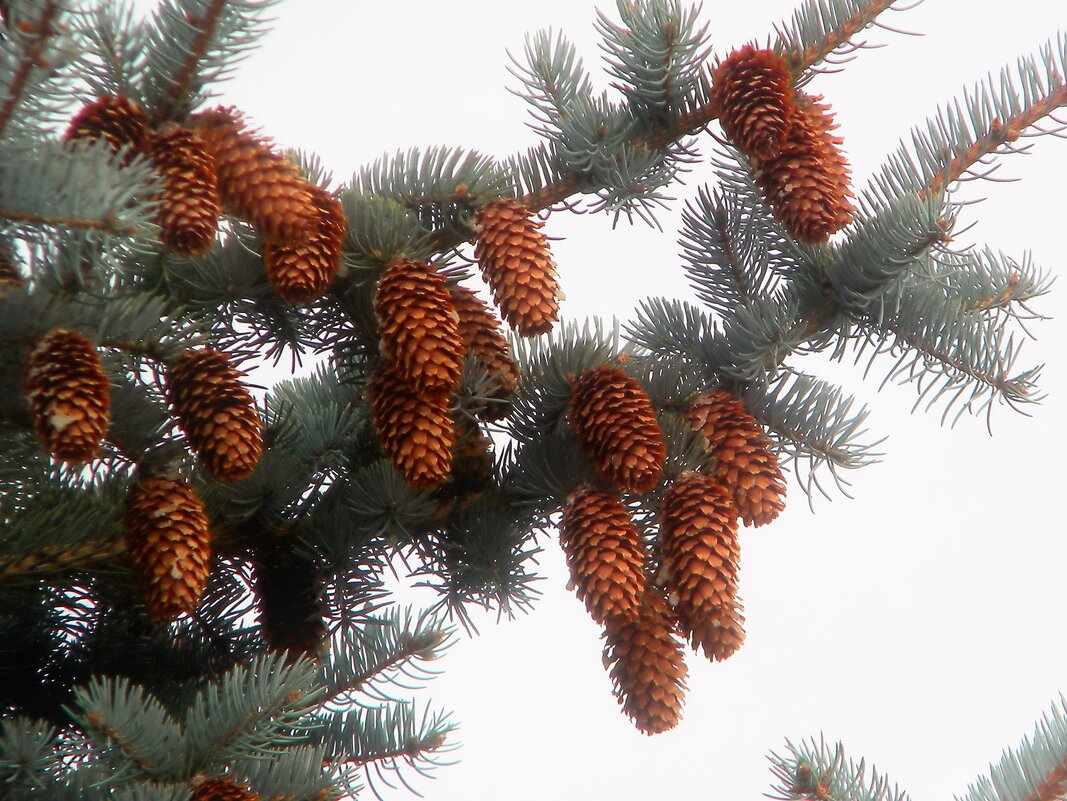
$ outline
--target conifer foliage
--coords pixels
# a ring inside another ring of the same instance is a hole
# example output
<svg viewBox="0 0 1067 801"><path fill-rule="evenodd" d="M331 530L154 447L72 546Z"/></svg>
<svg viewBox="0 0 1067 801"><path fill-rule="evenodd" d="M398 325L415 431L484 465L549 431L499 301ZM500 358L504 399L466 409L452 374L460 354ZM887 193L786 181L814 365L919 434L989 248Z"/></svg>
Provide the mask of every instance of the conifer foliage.
<svg viewBox="0 0 1067 801"><path fill-rule="evenodd" d="M1067 102L1067 41L1062 38L912 133L866 188L855 187L831 105L808 86L893 4L885 0L806 0L763 48L712 44L700 13L676 0L621 0L597 22L612 88L601 94L566 38L534 33L513 70L541 141L509 158L438 146L387 154L339 184L314 156L283 150L240 109L210 99L266 30L272 0L164 0L143 20L127 4L88 0L15 0L0 5L0 788L13 799L335 799L367 782L373 793L442 762L454 727L443 713L415 711L407 695L451 640L445 614L466 622L475 607L509 613L532 604L536 550L558 534L577 596L603 631L606 682L637 729L652 735L679 726L685 701L687 649L719 663L744 644L740 557L746 539L785 511L787 469L809 493L822 476L875 461L864 418L841 389L799 367L813 350L844 358L864 349L948 416L1035 400L1037 371L1016 366L1019 317L1050 283L1029 261L952 244L967 212L952 190L1048 122ZM681 171L698 160L714 166L713 187L700 189L681 215L681 266L693 286L693 300L648 298L623 326L562 320L563 285L578 265L556 264L548 238L554 215L584 210L655 222ZM885 791L851 796L859 769L822 747L792 747L772 762L782 798L886 799ZM1067 724L1059 711L995 778L1014 800L1061 797ZM387 578L402 571L440 596L437 608L417 614L392 605ZM265 363L307 358L309 368L254 395ZM480 273L493 303L472 288Z"/></svg>

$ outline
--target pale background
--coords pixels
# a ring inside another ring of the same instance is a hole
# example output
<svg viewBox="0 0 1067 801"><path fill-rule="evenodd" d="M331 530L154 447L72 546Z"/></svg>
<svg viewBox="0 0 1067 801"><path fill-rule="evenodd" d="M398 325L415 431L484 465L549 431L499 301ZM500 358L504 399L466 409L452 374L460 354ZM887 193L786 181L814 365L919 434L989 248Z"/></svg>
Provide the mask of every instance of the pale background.
<svg viewBox="0 0 1067 801"><path fill-rule="evenodd" d="M1040 339L1025 346L1023 364L1047 362L1042 385L1050 397L1028 418L998 407L990 438L981 419L965 418L952 430L941 428L937 414L911 413L914 387L877 389L887 361L865 383L853 369L810 367L871 403L874 436L889 435L884 462L852 475L854 500L817 501L814 515L794 482L787 511L774 525L742 534L741 592L746 607L748 642L728 663L713 665L692 657L686 718L675 731L651 738L639 735L618 709L602 664L598 631L565 586L563 563L555 543L545 541L543 599L531 615L498 626L487 620L479 637L461 641L439 665L445 671L426 694L461 722L459 763L416 785L430 798L444 800L578 798L754 799L770 788L765 752L819 732L871 761L919 799L945 799L962 792L1004 747L1014 745L1067 686L1062 579L1067 553L1063 532L1065 401L1065 286L1037 306L1055 319L1033 327ZM541 0L535 2L396 0L386 3L290 0L279 7L275 29L221 97L237 105L281 144L317 151L340 180L387 150L434 144L459 145L502 157L533 144L523 102L508 92L507 51L521 55L525 32L549 26L566 31L606 87L592 26L596 3L585 0ZM813 84L835 107L859 188L910 127L985 74L1034 51L1067 23L1062 2L929 0L911 11L884 15L887 23L926 35L870 34L884 49L864 51L842 74L821 77ZM554 214L547 223L566 293L565 316L629 316L636 301L647 294L689 295L676 255L678 210L710 176L698 170L678 190L676 208L660 214L663 234L639 224L611 230L610 218ZM982 220L969 235L1020 256L1027 249L1053 274L1062 272L1067 142L1044 136L1031 156L1007 158L999 174L1021 182L972 185L969 196L991 195L964 216ZM708 0L703 9L718 53L768 33L793 12L791 0Z"/></svg>

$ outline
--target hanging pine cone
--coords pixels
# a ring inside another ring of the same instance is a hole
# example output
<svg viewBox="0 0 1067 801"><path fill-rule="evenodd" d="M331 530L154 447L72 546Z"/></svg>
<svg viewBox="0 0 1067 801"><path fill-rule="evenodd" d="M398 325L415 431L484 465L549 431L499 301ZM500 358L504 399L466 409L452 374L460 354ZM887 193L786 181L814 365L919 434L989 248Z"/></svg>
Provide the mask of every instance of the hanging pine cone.
<svg viewBox="0 0 1067 801"><path fill-rule="evenodd" d="M163 181L163 192L157 220L161 230L160 239L166 247L181 256L196 257L207 253L214 244L220 212L214 159L207 151L203 139L192 130L168 122L153 134L147 146L153 166Z"/></svg>
<svg viewBox="0 0 1067 801"><path fill-rule="evenodd" d="M681 616L680 627L694 649L701 650L710 661L723 661L733 655L743 644L745 639L743 609L736 595L729 605L716 608L699 618L688 618Z"/></svg>
<svg viewBox="0 0 1067 801"><path fill-rule="evenodd" d="M662 585L668 600L678 616L681 629L689 633L694 648L703 647L710 658L722 658L730 643L729 634L741 630L720 632L718 628L741 621L731 619L736 603L737 573L740 554L736 534L737 515L728 491L717 479L697 473L691 473L678 478L664 497L661 510L660 545L662 561L657 583Z"/></svg>
<svg viewBox="0 0 1067 801"><path fill-rule="evenodd" d="M756 421L747 411L742 402L722 388L708 395L702 396L693 403L687 415L691 425L703 433L707 440L709 449L718 462L717 474L730 491L736 508L746 525L760 526L773 521L785 507L786 485L768 437Z"/></svg>
<svg viewBox="0 0 1067 801"><path fill-rule="evenodd" d="M664 439L649 397L640 384L617 368L603 366L583 373L573 385L569 419L577 437L596 469L606 481L619 490L641 493L646 492L656 485L661 474L665 453Z"/></svg>
<svg viewBox="0 0 1067 801"><path fill-rule="evenodd" d="M560 544L566 556L576 594L585 604L592 618L598 623L618 626L618 621L634 619L638 614L645 585L644 550L640 535L629 514L616 494L587 487L574 494L564 508L560 528Z"/></svg>
<svg viewBox="0 0 1067 801"><path fill-rule="evenodd" d="M459 316L459 332L465 348L484 366L489 376L497 382L497 387L483 407L478 410L478 414L488 420L499 420L507 414L509 401L518 384L518 369L511 356L509 344L500 330L499 323L485 302L480 299L475 292L463 286L452 285L450 289L453 306Z"/></svg>
<svg viewBox="0 0 1067 801"><path fill-rule="evenodd" d="M218 107L192 116L192 123L205 142L215 160L220 198L225 211L254 224L265 236L283 239L292 243L305 243L314 231L319 215L312 197L309 184L300 176L295 165L275 150L269 141L249 131L237 109Z"/></svg>
<svg viewBox="0 0 1067 801"><path fill-rule="evenodd" d="M267 237L264 243L263 258L267 275L276 294L285 302L293 304L306 304L322 296L337 274L340 263L343 243L347 234L347 223L340 204L334 197L317 185L309 184L309 190L318 215L317 222L307 241L301 244L294 244L276 237Z"/></svg>
<svg viewBox="0 0 1067 801"><path fill-rule="evenodd" d="M130 489L127 498L125 522L125 543L143 596L150 615L157 620L167 620L195 610L208 580L211 556L209 524L204 505L191 485L176 477L160 474L144 477Z"/></svg>
<svg viewBox="0 0 1067 801"><path fill-rule="evenodd" d="M57 329L45 336L30 354L24 389L30 408L37 437L47 451L62 460L75 464L87 462L94 458L110 423L110 384L93 343L76 331Z"/></svg>
<svg viewBox="0 0 1067 801"><path fill-rule="evenodd" d="M65 134L65 141L85 140L90 141L102 140L107 142L113 152L117 152L124 146L130 146L121 163L127 164L145 148L149 133L149 124L147 116L139 105L122 95L110 96L105 95L80 109L72 119Z"/></svg>
<svg viewBox="0 0 1067 801"><path fill-rule="evenodd" d="M783 57L770 49L758 49L749 45L731 53L713 72L711 100L718 110L720 123L727 138L749 157L764 160L776 157L783 147L795 113L794 91L792 75Z"/></svg>
<svg viewBox="0 0 1067 801"><path fill-rule="evenodd" d="M261 632L267 644L272 650L288 652L292 659L303 657L320 658L328 647L327 638L328 632L323 619L327 611L321 598L322 584L318 569L313 560L296 549L280 543L267 543L253 549L252 560L254 581L253 586L258 609L258 620Z"/></svg>
<svg viewBox="0 0 1067 801"><path fill-rule="evenodd" d="M555 264L550 253L547 238L538 230L544 225L520 202L510 198L502 198L479 209L475 215L477 236L475 255L503 318L523 337L549 332L557 319L560 296Z"/></svg>
<svg viewBox="0 0 1067 801"><path fill-rule="evenodd" d="M262 450L261 425L252 396L241 382L243 372L233 367L225 353L211 349L187 350L167 372L168 399L189 444L209 473L219 480L229 482L248 476L254 470Z"/></svg>
<svg viewBox="0 0 1067 801"><path fill-rule="evenodd" d="M382 449L408 484L419 489L433 489L448 479L455 435L451 411L447 394L416 394L390 363L383 362L368 386L367 392L371 413Z"/></svg>
<svg viewBox="0 0 1067 801"><path fill-rule="evenodd" d="M395 260L388 265L379 282L375 297L375 311L378 318L383 355L393 363L397 372L414 391L421 393L451 393L461 379L465 351L459 331L457 314L443 278L428 264L405 260Z"/></svg>
<svg viewBox="0 0 1067 801"><path fill-rule="evenodd" d="M234 781L231 777L202 777L193 786L189 801L260 801L260 795L247 787Z"/></svg>
<svg viewBox="0 0 1067 801"><path fill-rule="evenodd" d="M687 671L681 646L675 635L675 628L665 603L656 593L646 593L637 617L617 625L609 625L605 633L604 665L609 666L615 694L625 713L642 733L651 734L663 732L676 726L681 720Z"/></svg>
<svg viewBox="0 0 1067 801"><path fill-rule="evenodd" d="M850 223L854 214L847 161L839 148L843 140L830 132L836 128L828 106L817 102L822 97L811 97L799 92L796 112L786 140L777 156L760 163L755 176L766 201L776 217L796 240L806 244L825 243L830 236Z"/></svg>

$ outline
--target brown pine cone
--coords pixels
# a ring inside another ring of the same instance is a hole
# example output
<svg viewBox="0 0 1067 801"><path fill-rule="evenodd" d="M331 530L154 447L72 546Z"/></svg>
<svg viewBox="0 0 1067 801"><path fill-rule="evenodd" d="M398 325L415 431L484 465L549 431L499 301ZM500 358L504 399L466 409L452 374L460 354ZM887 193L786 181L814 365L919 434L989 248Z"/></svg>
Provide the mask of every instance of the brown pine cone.
<svg viewBox="0 0 1067 801"><path fill-rule="evenodd" d="M309 190L318 215L317 224L304 244L291 244L286 240L275 237L267 237L264 243L263 258L268 277L276 294L285 302L293 304L306 304L322 296L338 273L342 254L342 248L347 232L347 223L340 204L333 196L317 185L309 184Z"/></svg>
<svg viewBox="0 0 1067 801"><path fill-rule="evenodd" d="M561 546L566 556L576 594L582 600L593 619L599 623L632 619L638 615L645 587L644 550L640 535L629 514L616 494L587 487L574 494L564 508L559 530Z"/></svg>
<svg viewBox="0 0 1067 801"><path fill-rule="evenodd" d="M262 451L261 425L252 395L240 380L245 373L233 367L226 353L207 348L186 351L170 369L167 377L168 399L190 446L197 454L204 467L218 480L227 482L246 477L253 472Z"/></svg>
<svg viewBox="0 0 1067 801"><path fill-rule="evenodd" d="M793 78L784 58L772 50L760 49L747 45L733 52L715 69L712 79L711 99L718 111L720 123L726 136L747 156L761 160L777 157L785 143L795 112Z"/></svg>
<svg viewBox="0 0 1067 801"><path fill-rule="evenodd" d="M701 650L710 661L722 661L733 655L743 645L745 638L743 610L740 599L735 596L730 605L716 608L698 618L680 616L680 627L695 650Z"/></svg>
<svg viewBox="0 0 1067 801"><path fill-rule="evenodd" d="M105 95L80 109L71 120L64 136L65 141L85 140L90 141L102 140L107 142L112 151L117 153L123 146L130 146L121 163L127 164L145 149L149 134L149 124L147 116L139 105L122 95L114 96Z"/></svg>
<svg viewBox="0 0 1067 801"><path fill-rule="evenodd" d="M253 588L256 599L260 629L268 646L275 651L289 652L292 658L307 657L320 658L328 648L328 631L323 618L327 611L321 597L322 581L314 561L293 548L288 548L282 543L268 543L256 547L252 552Z"/></svg>
<svg viewBox="0 0 1067 801"><path fill-rule="evenodd" d="M703 433L707 440L709 449L718 462L717 474L731 493L736 509L746 524L759 526L773 521L785 507L786 484L766 433L748 412L741 401L725 390L719 389L709 395L699 397L690 408L687 415L691 425Z"/></svg>
<svg viewBox="0 0 1067 801"><path fill-rule="evenodd" d="M87 462L94 458L110 424L110 384L93 343L78 332L56 329L44 337L30 354L24 388L38 438L47 451L63 461L75 464Z"/></svg>
<svg viewBox="0 0 1067 801"><path fill-rule="evenodd" d="M477 413L486 420L500 420L507 414L510 399L518 384L518 369L511 355L509 344L500 329L499 322L486 303L479 298L475 292L463 286L452 285L450 289L453 305L459 317L459 332L465 348L483 365L488 373L497 383L496 389Z"/></svg>
<svg viewBox="0 0 1067 801"><path fill-rule="evenodd" d="M663 436L649 397L640 384L617 368L603 366L583 373L574 383L569 418L578 440L601 476L618 490L643 493L653 488L660 478L666 451Z"/></svg>
<svg viewBox="0 0 1067 801"><path fill-rule="evenodd" d="M555 265L550 252L547 239L539 230L543 225L521 202L510 198L502 198L479 209L474 216L477 235L475 255L503 318L523 337L549 332L558 318L558 305L561 298Z"/></svg>
<svg viewBox="0 0 1067 801"><path fill-rule="evenodd" d="M160 238L166 247L181 256L196 257L204 255L214 246L220 212L214 160L207 151L203 139L192 130L167 122L151 136L148 149L153 166L162 179L164 186L157 221L161 229Z"/></svg>
<svg viewBox="0 0 1067 801"><path fill-rule="evenodd" d="M260 801L260 795L243 785L239 784L229 777L218 776L216 777L202 777L194 783L189 801Z"/></svg>

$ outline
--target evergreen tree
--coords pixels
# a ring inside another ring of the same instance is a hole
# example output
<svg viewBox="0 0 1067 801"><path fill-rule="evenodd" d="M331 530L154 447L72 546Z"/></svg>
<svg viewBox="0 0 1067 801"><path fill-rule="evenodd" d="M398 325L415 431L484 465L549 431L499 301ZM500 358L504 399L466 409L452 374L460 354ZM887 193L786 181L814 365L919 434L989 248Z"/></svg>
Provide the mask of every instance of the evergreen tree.
<svg viewBox="0 0 1067 801"><path fill-rule="evenodd" d="M718 662L744 644L743 611L737 593L738 527L770 524L785 505L787 462L808 493L877 455L846 392L798 368L805 353L883 357L946 417L1033 401L1037 369L1016 368L1015 330L1050 282L1033 264L992 250L953 250L961 209L952 189L1067 104L1063 38L929 121L862 192L852 189L829 103L804 91L809 76L842 55L891 2L809 0L769 46L713 52L698 14L678 3L640 0L598 20L615 91L600 94L564 37L534 34L514 68L542 142L512 159L441 147L382 158L339 185L311 155L281 152L235 109L211 106L210 95L262 33L270 1L166 0L144 21L123 4L27 0L3 4L0 127L0 418L3 538L0 542L0 642L4 712L0 770L11 797L327 798L355 788L357 779L426 768L445 753L450 723L395 696L449 641L442 617L387 608L386 573L399 563L442 596L440 609L463 620L473 606L511 612L531 604L533 537L558 530L578 596L605 631L605 656L623 711L646 733L668 730L681 719L686 651ZM651 222L681 170L697 157L715 160L719 179L683 212L681 257L699 303L649 298L622 329L558 320L561 284L539 212L582 208ZM772 761L782 798L883 799L897 792L823 744L793 746ZM1065 788L1063 714L1055 710L1033 739L995 769L993 782L1006 797L1053 797ZM311 360L311 372L257 394L247 380L266 360ZM479 270L493 302L472 279Z"/></svg>

